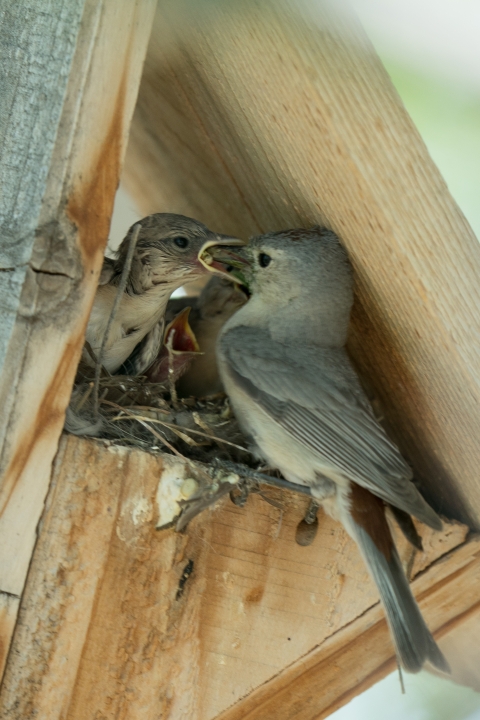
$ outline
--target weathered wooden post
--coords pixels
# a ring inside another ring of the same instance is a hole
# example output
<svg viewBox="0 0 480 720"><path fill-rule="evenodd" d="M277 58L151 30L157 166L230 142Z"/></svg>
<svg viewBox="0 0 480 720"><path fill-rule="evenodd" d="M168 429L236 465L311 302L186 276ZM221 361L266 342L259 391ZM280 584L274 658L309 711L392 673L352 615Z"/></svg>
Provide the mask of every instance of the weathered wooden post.
<svg viewBox="0 0 480 720"><path fill-rule="evenodd" d="M153 0L69 0L36 4L16 0L4 3L1 12L0 51L2 60L1 135L2 218L0 260L0 302L3 310L0 338L0 469L2 476L0 491L0 595L2 606L2 645L0 663L2 669L35 541L37 527L51 475L51 469L82 344L83 335L107 239L109 223L155 7Z"/></svg>
<svg viewBox="0 0 480 720"><path fill-rule="evenodd" d="M46 93L39 105L50 108L38 130L18 133L25 170L12 173L8 232L24 241L5 253L2 302L10 303L1 384L4 401L0 578L6 617L1 633L6 648L15 629L0 696L0 718L93 718L265 720L322 718L395 667L393 649L375 592L355 549L338 525L322 516L317 542L305 549L293 541L306 502L283 492L284 511L252 498L244 511L225 501L195 520L184 535L155 530L158 484L163 471L183 473L180 460L63 436L50 472L98 270L154 8L150 1L87 3L64 3L64 15L42 15L42 40L34 50L56 83L25 75L25 94ZM188 213L221 230L245 236L263 230L325 222L344 239L356 269L357 291L351 347L353 358L382 401L391 431L412 463L432 504L447 516L480 527L480 491L477 483L480 363L478 358L480 249L421 141L371 46L356 23L324 2L313 17L304 2L240 0L230 3L163 0L158 5L129 140L124 179L145 214L164 210ZM466 620L478 618L479 543L466 541L467 528L453 524L440 533L424 532L425 553L413 560L413 586L430 627L441 637ZM12 2L7 36L23 47L22 21L33 38L40 19L32 14L25 20ZM195 569L179 596L178 583L189 560ZM35 529L49 489L34 553ZM22 215L16 208L30 187ZM19 104L15 116L24 119L24 105Z"/></svg>

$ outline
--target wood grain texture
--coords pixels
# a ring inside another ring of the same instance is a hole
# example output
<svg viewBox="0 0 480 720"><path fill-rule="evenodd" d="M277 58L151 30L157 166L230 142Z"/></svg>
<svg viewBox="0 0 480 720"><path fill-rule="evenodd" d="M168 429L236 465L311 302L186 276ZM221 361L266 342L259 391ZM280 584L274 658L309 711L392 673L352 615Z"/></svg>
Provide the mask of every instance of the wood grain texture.
<svg viewBox="0 0 480 720"><path fill-rule="evenodd" d="M167 210L193 214L219 230L245 236L263 231L320 223L332 227L344 241L355 268L356 294L350 349L355 362L385 408L386 423L414 469L430 502L442 513L480 528L479 446L477 429L480 425L480 315L480 247L433 162L367 38L355 20L332 10L334 3L281 0L194 3L190 0L165 0L157 13L131 132L125 172L125 182L143 212Z"/></svg>
<svg viewBox="0 0 480 720"><path fill-rule="evenodd" d="M20 601L20 597L6 593L0 593L0 676L3 676L8 654L10 640L12 636L18 612Z"/></svg>
<svg viewBox="0 0 480 720"><path fill-rule="evenodd" d="M232 708L217 716L216 720L322 720L395 669L396 663L386 632L386 621L380 617L380 607L370 610L275 678ZM435 635L444 651L448 646L447 642L441 642L457 626L480 613L479 597L470 591L480 580L480 543L477 539L452 553L431 567L412 584L421 608L431 627L436 629Z"/></svg>
<svg viewBox="0 0 480 720"><path fill-rule="evenodd" d="M130 115L132 111L147 38L153 3L123 3L123 10L114 2L89 2L76 25L70 17L62 21L68 23L75 51L71 66L65 70L68 80L55 129L55 143L44 162L50 168L40 195L42 206L37 209L35 241L29 252L15 324L2 371L0 388L4 427L0 505L2 528L8 528L10 540L2 539L0 589L20 593L32 546L33 536L48 481L50 467L82 342L84 328L107 235L112 204L118 180ZM57 7L52 4L50 18L53 37L58 31ZM16 519L20 514L22 518L21 547L11 546L17 542ZM50 68L48 55L44 66L56 77L57 67ZM14 564L7 560L15 556Z"/></svg>
<svg viewBox="0 0 480 720"><path fill-rule="evenodd" d="M316 540L309 548L295 544L295 530L306 509L306 498L268 489L266 493L282 503L283 509L270 505L258 496L251 496L245 509L237 508L228 498L194 520L185 534L155 530L158 512L155 500L164 469L169 471L171 457L153 455L64 436L56 461L54 475L22 602L0 698L0 718L51 720L83 720L87 718L134 718L138 720L178 719L209 720L267 681L274 682L279 673L333 638L338 638L335 651L347 653L353 637L347 627L361 616L358 634L376 630L370 638L373 665L392 660L393 649L373 585L354 545L338 524L322 515ZM438 585L435 561L458 546L461 554L467 528L454 524L438 534L422 528L426 552L414 559L414 574L422 573L418 592L429 591L430 572ZM458 600L423 601L432 628L438 628L471 601L462 585L463 606ZM359 668L350 685L337 684L325 697L349 691L359 683ZM178 596L179 583L188 561L193 561L193 571ZM406 543L399 543L405 563L412 559ZM453 560L450 564L440 578L449 577Z"/></svg>
<svg viewBox="0 0 480 720"><path fill-rule="evenodd" d="M2 178L1 210L0 287L2 302L2 325L0 329L0 367L2 366L15 323L21 294L31 254L56 133L62 110L63 100L75 47L77 33L83 10L83 2L57 2L45 0L41 14L29 3L6 0L0 9L0 61L2 69L2 91L0 99L0 163Z"/></svg>
<svg viewBox="0 0 480 720"><path fill-rule="evenodd" d="M3 3L0 49L4 56L7 80L0 125L5 138L0 168L8 180L4 201L5 241L3 245L0 303L8 312L2 331L3 352L0 356L0 476L0 591L20 596L36 538L36 529L50 478L52 460L55 454L105 246L113 203L155 6L154 0L67 0L37 4L23 1ZM2 637L3 646L8 647L8 636Z"/></svg>

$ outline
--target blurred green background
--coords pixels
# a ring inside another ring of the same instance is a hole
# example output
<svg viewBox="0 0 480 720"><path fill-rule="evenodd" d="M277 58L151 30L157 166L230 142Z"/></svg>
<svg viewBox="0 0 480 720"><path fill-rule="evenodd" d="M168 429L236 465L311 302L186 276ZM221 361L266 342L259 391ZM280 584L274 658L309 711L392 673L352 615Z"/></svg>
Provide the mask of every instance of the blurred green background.
<svg viewBox="0 0 480 720"><path fill-rule="evenodd" d="M401 63L397 60L383 56L382 60L409 113L420 132L433 159L439 168L450 190L478 237L480 237L480 93L460 82L456 84L448 78L435 77Z"/></svg>

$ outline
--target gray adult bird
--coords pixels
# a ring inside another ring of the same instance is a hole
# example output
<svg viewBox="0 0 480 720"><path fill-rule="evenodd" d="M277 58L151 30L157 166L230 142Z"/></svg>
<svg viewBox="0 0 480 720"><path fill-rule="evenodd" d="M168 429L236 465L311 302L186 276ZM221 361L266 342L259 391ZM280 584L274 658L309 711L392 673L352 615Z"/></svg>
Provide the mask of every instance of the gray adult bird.
<svg viewBox="0 0 480 720"><path fill-rule="evenodd" d="M331 516L341 521L358 546L376 584L385 609L399 661L406 671L418 672L426 661L448 673L449 667L426 625L406 579L385 515L385 504L390 505L436 529L442 528L441 520L412 483L412 471L374 417L371 407L345 351L350 312L353 298L351 265L334 232L324 229L284 231L257 237L252 240L249 249L251 260L251 298L224 326L217 345L219 369L225 388L241 426L262 458L281 471L288 481L311 486L312 494Z"/></svg>
<svg viewBox="0 0 480 720"><path fill-rule="evenodd" d="M172 292L187 282L191 282L209 271L222 271L224 266L205 250L214 246L228 246L244 245L241 240L213 232L196 220L180 215L165 213L157 213L149 216L140 221L141 226L126 287L111 327L102 359L103 366L111 373L138 375L144 372L157 356L163 341L165 309ZM99 352L114 301L135 225L131 227L120 246L115 259L105 258L86 333L86 340L96 357ZM93 361L85 349L82 359L89 364Z"/></svg>

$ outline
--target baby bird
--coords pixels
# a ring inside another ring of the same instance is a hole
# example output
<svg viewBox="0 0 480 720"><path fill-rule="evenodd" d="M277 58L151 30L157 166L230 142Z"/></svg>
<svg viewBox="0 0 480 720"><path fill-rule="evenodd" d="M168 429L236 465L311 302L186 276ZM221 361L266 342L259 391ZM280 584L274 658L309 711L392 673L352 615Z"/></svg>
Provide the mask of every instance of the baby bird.
<svg viewBox="0 0 480 720"><path fill-rule="evenodd" d="M142 374L156 358L163 342L165 310L171 293L185 283L193 281L207 272L221 272L223 267L218 257L214 259L204 252L211 246L236 246L244 244L241 240L213 232L196 220L180 215L165 213L158 213L143 218L125 290L110 328L107 342L102 357L102 364L109 373L137 375ZM86 344L82 357L83 362L93 364L92 356L98 356L117 291L129 246L134 230L133 225L120 245L115 259L105 258L86 333ZM207 257L208 264L202 258Z"/></svg>
<svg viewBox="0 0 480 720"><path fill-rule="evenodd" d="M197 357L201 355L198 343L189 322L190 306L185 306L168 324L165 330L163 345L158 355L145 373L148 380L154 383L165 383L169 380L175 382L179 380ZM169 314L167 306L166 319L168 321Z"/></svg>
<svg viewBox="0 0 480 720"><path fill-rule="evenodd" d="M411 469L378 423L345 350L353 293L352 271L347 255L335 234L324 228L290 230L257 237L250 242L251 264L249 283L251 298L224 326L217 343L217 355L220 374L238 420L259 456L281 471L289 482L310 486L312 495L334 518L338 519L356 542L379 591L400 663L408 672L418 672L427 660L444 672L449 672L448 664L425 623L408 583L385 516L386 504L400 509L402 517L412 515L436 530L442 528L441 520L415 487Z"/></svg>
<svg viewBox="0 0 480 720"><path fill-rule="evenodd" d="M228 319L247 302L247 296L242 289L227 278L216 275L211 278L198 297L192 297L174 298L168 303L167 314L174 313L187 306L193 307L189 319L189 323L198 344L199 353L191 356L191 361L177 383L178 392L180 397L203 397L222 392L223 388L218 371L215 351L217 336Z"/></svg>

